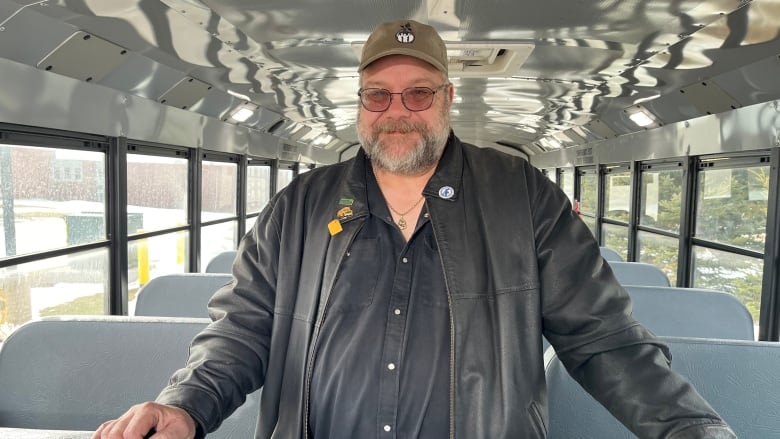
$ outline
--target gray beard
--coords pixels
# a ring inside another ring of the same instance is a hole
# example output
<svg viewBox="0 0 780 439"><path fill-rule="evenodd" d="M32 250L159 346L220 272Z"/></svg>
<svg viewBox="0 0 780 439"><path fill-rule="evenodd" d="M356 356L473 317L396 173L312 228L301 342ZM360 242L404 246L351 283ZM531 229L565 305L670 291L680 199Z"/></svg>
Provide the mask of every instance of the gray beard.
<svg viewBox="0 0 780 439"><path fill-rule="evenodd" d="M358 138L367 156L375 167L390 172L403 175L420 175L436 165L446 145L450 130L448 113L444 113L441 125L429 131L423 123L404 120L389 121L381 125L374 126L369 134L358 128ZM421 137L413 149L400 157L392 156L379 140L379 135L388 132L399 132L403 133L418 132Z"/></svg>

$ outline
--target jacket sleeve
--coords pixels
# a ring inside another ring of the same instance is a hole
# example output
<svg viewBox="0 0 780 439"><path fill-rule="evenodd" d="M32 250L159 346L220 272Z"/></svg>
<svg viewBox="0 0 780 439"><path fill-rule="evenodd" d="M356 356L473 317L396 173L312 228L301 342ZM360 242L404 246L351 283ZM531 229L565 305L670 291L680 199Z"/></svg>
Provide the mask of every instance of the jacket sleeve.
<svg viewBox="0 0 780 439"><path fill-rule="evenodd" d="M184 409L199 423L199 432L210 432L218 428L222 421L244 402L246 395L262 386L267 368L274 311L275 293L280 245L279 224L274 212L276 197L263 211L251 231L242 239L233 268L233 281L216 292L208 305L212 323L196 336L192 342L186 366L173 374L169 385L158 395L157 402L173 405Z"/></svg>
<svg viewBox="0 0 780 439"><path fill-rule="evenodd" d="M600 255L598 245L588 228L573 210L566 196L537 170L532 168L527 171L532 198L532 208L541 286L543 332L572 377L619 420L640 438L692 439L697 438L736 438L733 432L710 406L686 380L670 368L671 355L667 347L631 317L631 303L627 292L621 287Z"/></svg>

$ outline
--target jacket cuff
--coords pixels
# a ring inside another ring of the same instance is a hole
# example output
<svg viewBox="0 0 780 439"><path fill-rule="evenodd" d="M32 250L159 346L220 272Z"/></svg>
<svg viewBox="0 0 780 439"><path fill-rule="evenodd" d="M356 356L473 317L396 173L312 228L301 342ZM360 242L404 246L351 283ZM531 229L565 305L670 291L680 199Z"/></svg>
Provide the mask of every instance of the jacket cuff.
<svg viewBox="0 0 780 439"><path fill-rule="evenodd" d="M222 418L215 400L206 392L189 387L177 386L173 387L166 387L158 396L154 402L177 407L187 412L194 419L196 426L196 432L195 439L203 439L207 433L212 431L217 428Z"/></svg>
<svg viewBox="0 0 780 439"><path fill-rule="evenodd" d="M725 424L700 424L698 425L691 426L671 435L668 439L738 439L734 431Z"/></svg>

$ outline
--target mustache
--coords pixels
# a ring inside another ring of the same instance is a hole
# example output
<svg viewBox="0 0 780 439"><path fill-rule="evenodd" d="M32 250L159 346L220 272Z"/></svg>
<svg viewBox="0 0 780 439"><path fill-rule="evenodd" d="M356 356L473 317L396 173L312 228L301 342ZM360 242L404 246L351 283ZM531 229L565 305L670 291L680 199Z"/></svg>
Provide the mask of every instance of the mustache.
<svg viewBox="0 0 780 439"><path fill-rule="evenodd" d="M416 122L400 119L402 120L390 120L375 126L374 131L375 134L395 132L404 133L402 134L413 132L423 132L426 130L426 126L420 122Z"/></svg>

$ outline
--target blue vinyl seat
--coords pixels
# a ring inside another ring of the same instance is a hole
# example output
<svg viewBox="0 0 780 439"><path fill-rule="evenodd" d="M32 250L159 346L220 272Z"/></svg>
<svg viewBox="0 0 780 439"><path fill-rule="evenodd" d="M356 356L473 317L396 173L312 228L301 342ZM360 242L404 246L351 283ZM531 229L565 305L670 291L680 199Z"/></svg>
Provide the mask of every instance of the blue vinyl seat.
<svg viewBox="0 0 780 439"><path fill-rule="evenodd" d="M134 316L202 317L208 317L207 305L209 300L218 289L232 281L232 275L228 274L204 273L181 273L158 276L152 279L142 288L138 295L135 307Z"/></svg>
<svg viewBox="0 0 780 439"><path fill-rule="evenodd" d="M740 438L780 438L780 400L780 381L777 377L777 372L780 368L780 343L733 340L693 338L663 338L672 351L672 369L686 377L719 414L730 424ZM614 418L572 379L557 356L552 353L546 366L549 412L548 439L591 439L596 438L627 439L636 437Z"/></svg>
<svg viewBox="0 0 780 439"><path fill-rule="evenodd" d="M208 262L204 272L208 273L232 273L232 266L237 254L237 250L231 250L229 251L225 251L218 254Z"/></svg>
<svg viewBox="0 0 780 439"><path fill-rule="evenodd" d="M602 246L599 248L602 257L607 261L612 261L623 262L624 260L620 254L617 251L607 247Z"/></svg>
<svg viewBox="0 0 780 439"><path fill-rule="evenodd" d="M715 338L746 340L754 340L754 322L747 308L735 297L727 293L711 290L690 288L626 285L625 288L632 300L633 317L654 334L658 336ZM543 347L546 351L550 345L544 338Z"/></svg>
<svg viewBox="0 0 780 439"><path fill-rule="evenodd" d="M44 430L74 430L74 437L81 437L75 431L93 431L104 421L118 417L134 404L154 399L168 382L171 375L185 364L191 339L209 323L209 319L195 318L129 317L114 316L74 316L70 317L51 317L27 323L16 329L6 340L0 353L0 427L20 429L41 429L38 437L46 437ZM207 439L248 438L253 437L259 411L260 389L248 396L247 401L222 423L218 430L208 435ZM24 437L25 430L13 431L13 436Z"/></svg>
<svg viewBox="0 0 780 439"><path fill-rule="evenodd" d="M667 287L671 285L667 275L658 267L652 264L637 262L626 262L612 261L608 263L618 281L623 285L636 285L663 286Z"/></svg>
<svg viewBox="0 0 780 439"><path fill-rule="evenodd" d="M727 293L705 289L627 285L625 287L632 300L634 317L657 336L716 338L748 340L754 340L754 323L751 315L745 305L732 295Z"/></svg>

